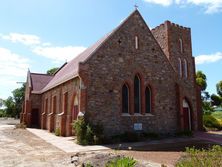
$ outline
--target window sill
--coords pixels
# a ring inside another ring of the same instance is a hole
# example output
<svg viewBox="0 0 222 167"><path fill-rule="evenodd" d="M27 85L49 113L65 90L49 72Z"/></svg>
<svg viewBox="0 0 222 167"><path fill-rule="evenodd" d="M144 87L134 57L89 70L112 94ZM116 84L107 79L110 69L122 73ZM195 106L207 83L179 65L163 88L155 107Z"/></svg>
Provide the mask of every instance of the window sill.
<svg viewBox="0 0 222 167"><path fill-rule="evenodd" d="M52 112L47 115L49 116L54 115L54 113Z"/></svg>
<svg viewBox="0 0 222 167"><path fill-rule="evenodd" d="M128 113L122 113L121 116L139 116L137 117L144 116L149 117L152 116L150 117L155 116L153 114L149 113L144 114L136 113L132 115Z"/></svg>
<svg viewBox="0 0 222 167"><path fill-rule="evenodd" d="M57 115L60 116L64 115L64 112L60 113Z"/></svg>

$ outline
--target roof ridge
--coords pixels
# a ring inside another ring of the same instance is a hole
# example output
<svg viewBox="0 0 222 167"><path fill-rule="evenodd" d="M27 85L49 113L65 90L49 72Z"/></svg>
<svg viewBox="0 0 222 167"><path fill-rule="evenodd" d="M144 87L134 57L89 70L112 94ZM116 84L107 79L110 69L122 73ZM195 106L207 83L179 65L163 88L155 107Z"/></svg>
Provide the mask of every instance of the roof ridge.
<svg viewBox="0 0 222 167"><path fill-rule="evenodd" d="M36 75L40 75L51 76L53 77L53 75L41 73L36 73L30 72L30 76L32 74Z"/></svg>

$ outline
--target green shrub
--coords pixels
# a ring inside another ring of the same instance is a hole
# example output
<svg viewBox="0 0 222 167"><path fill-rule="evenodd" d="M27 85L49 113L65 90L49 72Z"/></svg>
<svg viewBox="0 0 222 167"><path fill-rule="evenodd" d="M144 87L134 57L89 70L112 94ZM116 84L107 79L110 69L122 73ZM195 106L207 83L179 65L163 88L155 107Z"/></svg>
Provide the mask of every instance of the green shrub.
<svg viewBox="0 0 222 167"><path fill-rule="evenodd" d="M60 128L56 128L55 133L56 136L61 136L61 132Z"/></svg>
<svg viewBox="0 0 222 167"><path fill-rule="evenodd" d="M106 167L134 167L136 165L137 161L132 158L128 157L119 157L117 158L116 158L113 160L109 162L107 162Z"/></svg>
<svg viewBox="0 0 222 167"><path fill-rule="evenodd" d="M83 163L82 166L83 167L93 167L93 165L89 162L85 163L87 164Z"/></svg>
<svg viewBox="0 0 222 167"><path fill-rule="evenodd" d="M180 131L176 133L176 136L185 136L192 137L193 135L192 131L190 130L183 130L185 131Z"/></svg>
<svg viewBox="0 0 222 167"><path fill-rule="evenodd" d="M86 145L99 144L103 143L103 137L104 139L103 133L103 129L102 125L99 124L95 125L90 124L85 122L84 118L81 118L77 120L73 123L73 128L77 137L77 142L82 145Z"/></svg>
<svg viewBox="0 0 222 167"><path fill-rule="evenodd" d="M158 139L159 138L159 134L158 134L154 132L150 132L148 133L143 133L144 137L152 139Z"/></svg>
<svg viewBox="0 0 222 167"><path fill-rule="evenodd" d="M24 122L20 123L15 125L17 126L14 127L22 129L26 129L26 126Z"/></svg>
<svg viewBox="0 0 222 167"><path fill-rule="evenodd" d="M7 117L7 115L5 111L6 110L0 109L0 117Z"/></svg>
<svg viewBox="0 0 222 167"><path fill-rule="evenodd" d="M203 115L203 123L205 127L210 128L215 128L219 130L222 129L222 126L218 120L211 115Z"/></svg>
<svg viewBox="0 0 222 167"><path fill-rule="evenodd" d="M186 151L187 155L181 160L176 164L176 167L206 167L218 167L222 166L222 147L218 145L216 145L211 148L213 149L206 150L204 149L200 150L193 148L186 148Z"/></svg>

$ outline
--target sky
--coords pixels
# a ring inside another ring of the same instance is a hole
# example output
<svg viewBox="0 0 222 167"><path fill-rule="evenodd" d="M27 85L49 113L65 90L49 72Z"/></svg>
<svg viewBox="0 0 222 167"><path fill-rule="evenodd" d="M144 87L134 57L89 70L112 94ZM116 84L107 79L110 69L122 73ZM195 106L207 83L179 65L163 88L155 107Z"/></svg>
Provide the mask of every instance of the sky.
<svg viewBox="0 0 222 167"><path fill-rule="evenodd" d="M192 34L192 48L196 63L196 70L201 70L206 74L208 86L207 89L210 93L216 93L216 85L222 78L222 0L18 0L0 0L0 94L0 98L5 99L11 95L11 91L21 86L18 82L25 82L28 69L32 72L39 73L45 73L49 68L61 66L64 62L69 61L98 40L117 26L131 13L135 10L134 5L137 4L138 9L150 28L154 28L166 20L191 28Z"/></svg>

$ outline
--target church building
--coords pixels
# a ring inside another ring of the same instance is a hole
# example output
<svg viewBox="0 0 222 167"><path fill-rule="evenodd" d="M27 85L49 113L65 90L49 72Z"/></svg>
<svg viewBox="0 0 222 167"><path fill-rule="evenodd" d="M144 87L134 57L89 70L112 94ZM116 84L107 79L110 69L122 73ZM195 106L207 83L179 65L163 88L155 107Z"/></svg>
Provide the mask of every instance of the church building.
<svg viewBox="0 0 222 167"><path fill-rule="evenodd" d="M20 115L21 122L23 122L29 127L38 127L52 132L59 130L62 136L68 136L73 135L72 127L72 123L80 117L85 117L93 124L100 124L103 126L105 135L110 136L120 134L126 132L137 132L174 133L178 131L190 130L195 131L202 129L202 118L200 90L195 81L195 61L192 55L191 36L191 29L167 21L153 29L150 30L137 8L116 28L80 54L72 60L65 64L52 75L33 73L28 70L23 110Z"/></svg>

